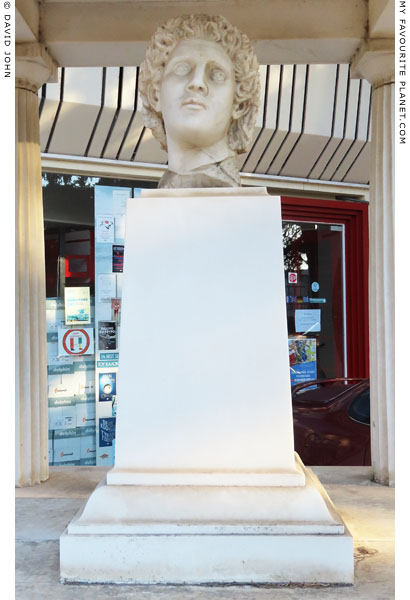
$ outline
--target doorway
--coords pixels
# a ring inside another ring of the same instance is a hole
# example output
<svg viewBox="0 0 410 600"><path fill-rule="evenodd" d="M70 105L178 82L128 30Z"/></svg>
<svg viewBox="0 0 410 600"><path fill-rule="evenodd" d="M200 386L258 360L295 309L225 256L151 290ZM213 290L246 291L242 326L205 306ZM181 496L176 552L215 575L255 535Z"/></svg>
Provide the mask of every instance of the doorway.
<svg viewBox="0 0 410 600"><path fill-rule="evenodd" d="M289 339L314 339L316 354L316 376L309 379L343 377L369 377L368 306L368 206L366 202L360 202L282 197L282 222L284 246L285 280Z"/></svg>

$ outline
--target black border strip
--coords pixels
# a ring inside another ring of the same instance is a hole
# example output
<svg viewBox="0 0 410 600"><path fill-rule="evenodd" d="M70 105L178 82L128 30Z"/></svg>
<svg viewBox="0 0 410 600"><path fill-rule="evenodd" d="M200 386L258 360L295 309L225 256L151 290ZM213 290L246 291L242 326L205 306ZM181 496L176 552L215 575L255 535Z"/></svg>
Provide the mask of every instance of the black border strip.
<svg viewBox="0 0 410 600"><path fill-rule="evenodd" d="M356 121L355 128L355 132L354 137L348 148L344 154L338 165L332 174L330 179L332 180L336 173L342 165L357 140L359 124L360 110L361 99L362 91L362 84L363 80L361 78L359 81L359 89L357 103Z"/></svg>
<svg viewBox="0 0 410 600"><path fill-rule="evenodd" d="M49 149L54 133L55 129L64 99L64 91L65 73L65 69L63 66L61 70L60 95L59 102L50 132L45 148L44 153L48 153Z"/></svg>
<svg viewBox="0 0 410 600"><path fill-rule="evenodd" d="M47 85L45 82L42 87L41 98L39 106L39 120L41 117L42 112L46 97L46 89Z"/></svg>
<svg viewBox="0 0 410 600"><path fill-rule="evenodd" d="M340 66L338 63L336 66L335 86L333 106L332 121L331 130L330 135L328 140L325 144L307 175L306 178L309 178L312 172L315 168L318 163L328 147L330 143L333 138L335 126L336 117L337 97L339 86L339 80Z"/></svg>
<svg viewBox="0 0 410 600"><path fill-rule="evenodd" d="M263 111L262 125L260 130L247 156L245 161L242 166L240 170L244 172L247 163L251 157L252 153L262 134L265 129L266 124L267 108L268 98L269 92L270 70L271 65L267 65L266 75L265 82L265 91Z"/></svg>
<svg viewBox="0 0 410 600"><path fill-rule="evenodd" d="M84 156L87 157L93 140L95 135L96 130L104 107L105 97L106 75L106 67L103 67L102 74L102 78L101 99L100 108L95 121L91 134L84 153Z"/></svg>
<svg viewBox="0 0 410 600"><path fill-rule="evenodd" d="M347 123L347 116L349 103L350 93L350 66L349 64L347 78L346 99L344 117L344 122L342 138L333 152L322 171L317 179L321 179L322 176L333 159L339 148L345 139Z"/></svg>
<svg viewBox="0 0 410 600"><path fill-rule="evenodd" d="M131 157L130 161L133 161L141 143L145 132L146 128L144 125L143 127L138 140Z"/></svg>
<svg viewBox="0 0 410 600"><path fill-rule="evenodd" d="M128 124L125 131L123 138L116 155L116 160L118 160L121 153L129 132L137 111L138 103L138 94L139 72L139 67L136 67L136 74L135 89L134 104L133 111Z"/></svg>
<svg viewBox="0 0 410 600"><path fill-rule="evenodd" d="M291 92L290 111L288 127L288 130L285 136L276 152L273 157L266 171L266 174L270 174L269 172L275 160L279 154L288 137L290 134L293 119L294 97L296 77L296 70L297 64L293 65L292 83Z"/></svg>
<svg viewBox="0 0 410 600"><path fill-rule="evenodd" d="M287 157L278 172L280 176L282 171L286 165L299 142L304 132L305 127L306 115L307 96L309 77L309 73L310 65L306 65L305 79L304 92L303 104L302 113L302 118L301 131L296 140Z"/></svg>
<svg viewBox="0 0 410 600"><path fill-rule="evenodd" d="M259 159L252 173L257 173L257 169L259 166L265 155L277 132L281 107L282 95L283 75L284 65L280 65L279 86L278 93L277 106L275 127L273 132L269 140L266 145L266 146Z"/></svg>
<svg viewBox="0 0 410 600"><path fill-rule="evenodd" d="M371 85L370 87L369 107L368 116L368 121L367 128L366 139L363 145L359 151L356 155L348 169L345 174L342 180L343 182L359 157L369 142L370 131L371 121L371 115L372 99L373 89Z"/></svg>
<svg viewBox="0 0 410 600"><path fill-rule="evenodd" d="M118 85L117 106L105 141L100 155L101 160L103 158L108 144L111 137L121 109L122 100L123 80L123 75L124 67L119 67Z"/></svg>

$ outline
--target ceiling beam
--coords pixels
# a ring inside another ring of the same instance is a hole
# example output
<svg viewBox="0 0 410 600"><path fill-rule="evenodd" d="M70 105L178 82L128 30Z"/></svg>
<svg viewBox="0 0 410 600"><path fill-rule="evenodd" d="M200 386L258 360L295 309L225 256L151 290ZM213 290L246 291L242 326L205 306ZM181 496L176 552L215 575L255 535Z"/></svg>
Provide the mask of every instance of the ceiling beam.
<svg viewBox="0 0 410 600"><path fill-rule="evenodd" d="M367 33L368 19L368 0L251 0L226 0L222 2L214 0L187 1L183 0L144 0L112 1L84 0L75 2L70 0L43 0L40 7L41 37L49 52L61 66L129 66L140 64L143 58L146 46L155 28L172 16L193 13L222 14L251 38L261 64L348 63Z"/></svg>
<svg viewBox="0 0 410 600"><path fill-rule="evenodd" d="M394 20L394 0L369 0L369 38L386 38L393 37L395 25Z"/></svg>
<svg viewBox="0 0 410 600"><path fill-rule="evenodd" d="M39 41L39 2L36 0L16 0L15 11L15 33L16 41L20 43Z"/></svg>

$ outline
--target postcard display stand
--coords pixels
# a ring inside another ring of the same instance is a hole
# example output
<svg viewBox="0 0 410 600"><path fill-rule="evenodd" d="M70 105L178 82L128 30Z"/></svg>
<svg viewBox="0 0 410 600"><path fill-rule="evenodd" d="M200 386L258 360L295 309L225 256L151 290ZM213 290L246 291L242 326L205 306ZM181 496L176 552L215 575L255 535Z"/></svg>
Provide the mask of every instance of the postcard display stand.
<svg viewBox="0 0 410 600"><path fill-rule="evenodd" d="M353 583L353 540L318 479L301 462L294 453L287 338L280 203L278 197L269 196L264 188L214 188L177 190L144 190L140 197L129 201L127 212L125 265L123 287L121 350L115 464L60 538L61 579L68 582L158 583L303 582Z"/></svg>
<svg viewBox="0 0 410 600"><path fill-rule="evenodd" d="M49 429L48 433L49 447L49 464L56 466L88 466L96 464L95 456L96 452L95 441L95 395L94 391L95 369L94 353L91 347L87 353L80 353L59 352L59 335L70 332L74 326L66 325L65 303L63 298L56 297L46 299L48 375L48 415ZM94 307L91 298L90 307L90 323L84 326L88 332L94 327Z"/></svg>

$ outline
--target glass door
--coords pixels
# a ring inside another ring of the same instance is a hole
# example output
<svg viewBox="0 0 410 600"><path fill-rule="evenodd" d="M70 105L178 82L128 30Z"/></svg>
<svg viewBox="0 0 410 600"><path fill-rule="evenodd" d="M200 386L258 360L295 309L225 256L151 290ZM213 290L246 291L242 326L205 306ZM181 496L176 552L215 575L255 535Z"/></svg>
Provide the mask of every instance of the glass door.
<svg viewBox="0 0 410 600"><path fill-rule="evenodd" d="M343 224L337 224L286 220L282 222L289 350L291 381L292 385L315 379L329 379L347 375L346 362L346 310L345 277L345 233Z"/></svg>

